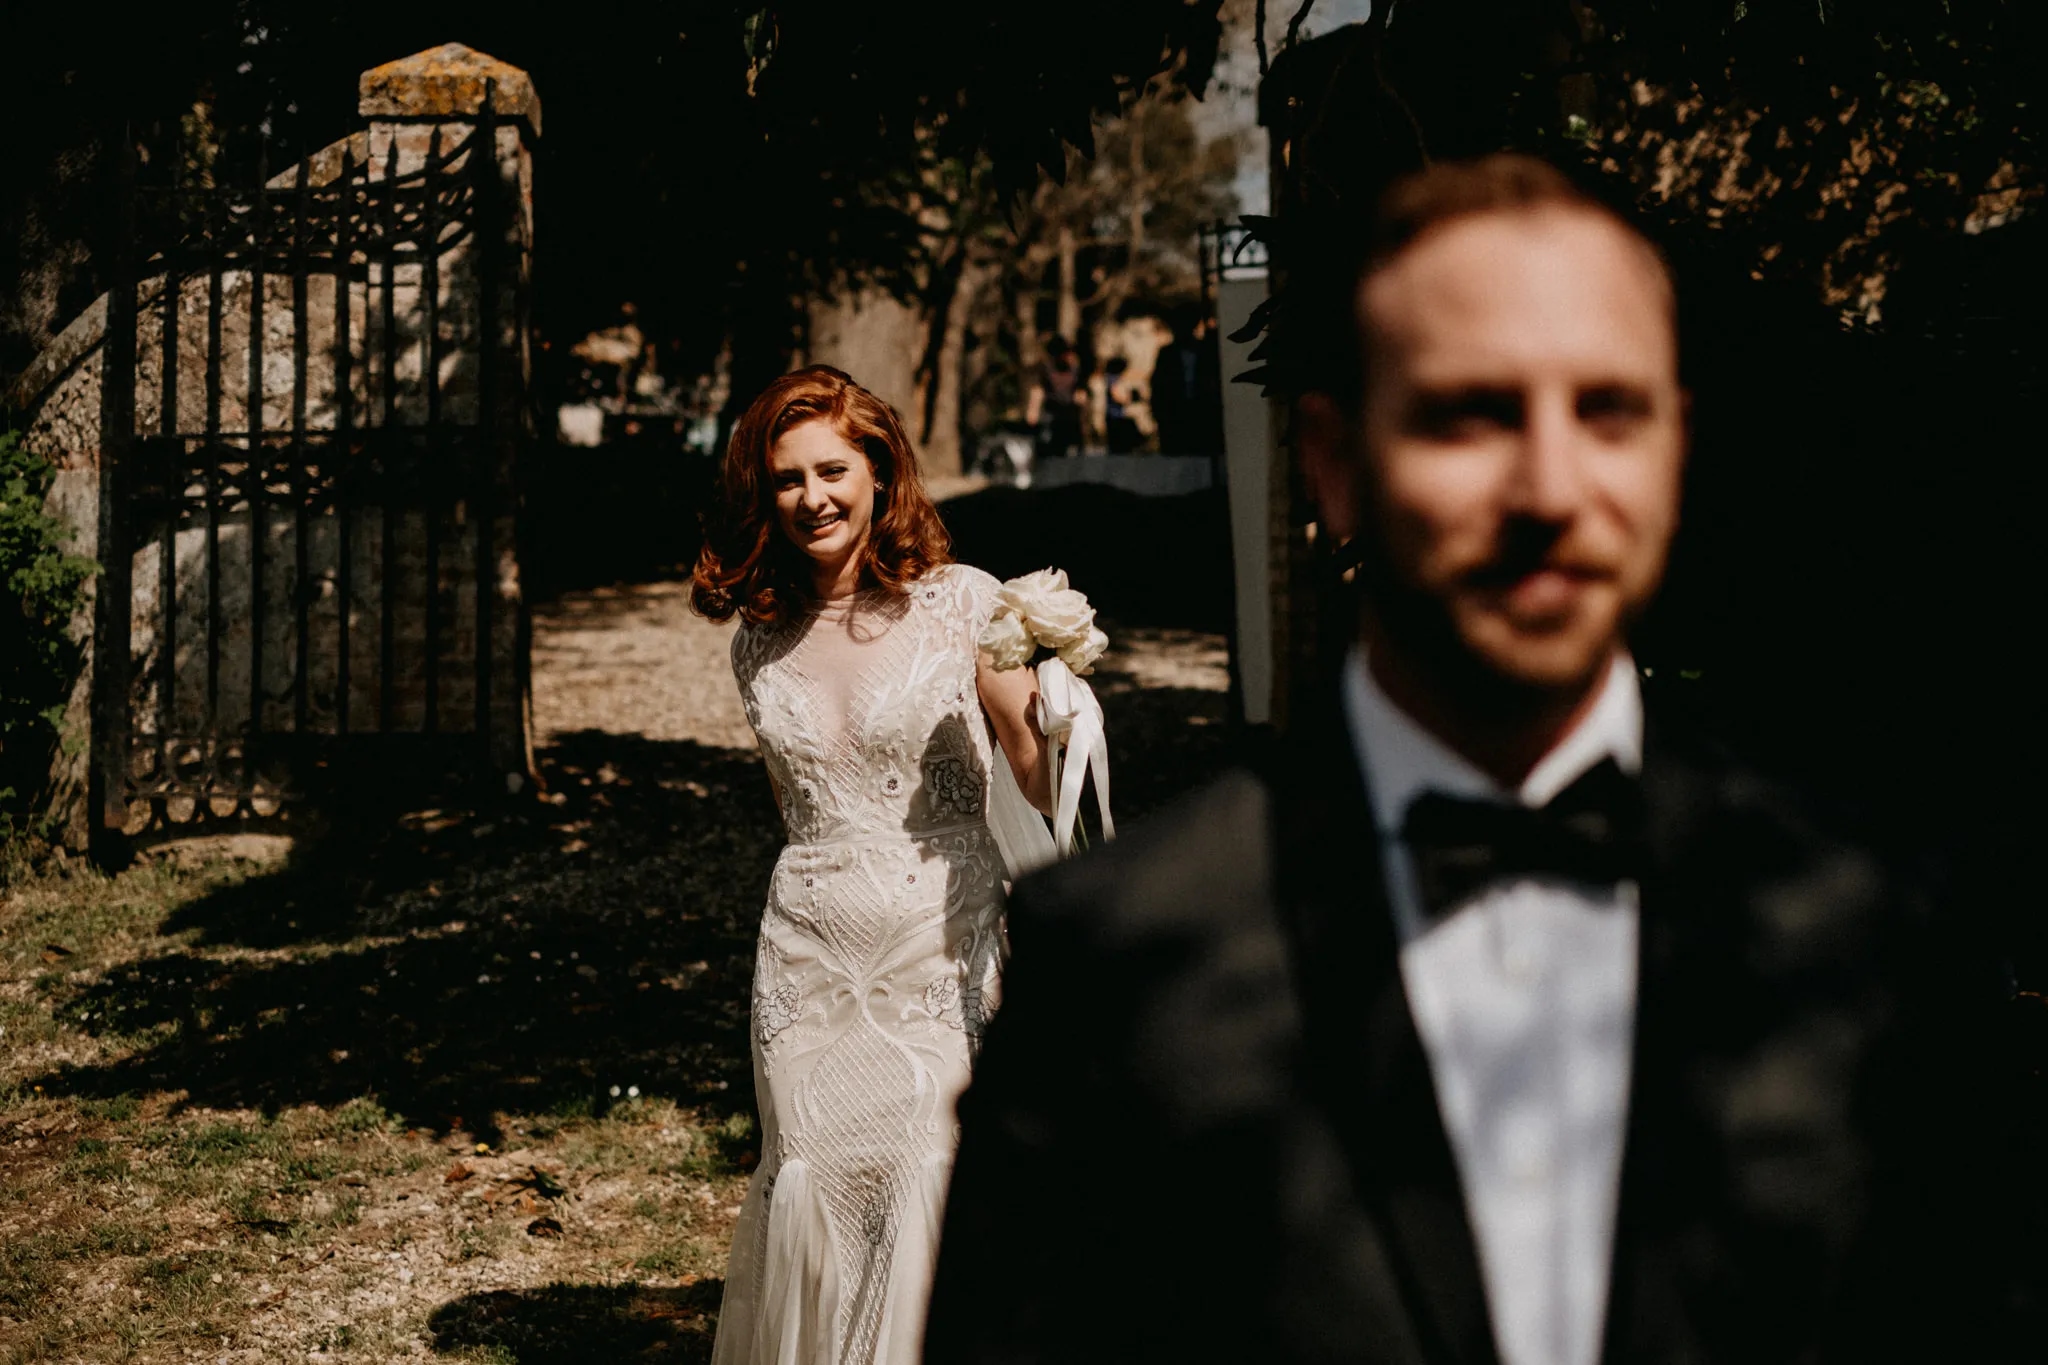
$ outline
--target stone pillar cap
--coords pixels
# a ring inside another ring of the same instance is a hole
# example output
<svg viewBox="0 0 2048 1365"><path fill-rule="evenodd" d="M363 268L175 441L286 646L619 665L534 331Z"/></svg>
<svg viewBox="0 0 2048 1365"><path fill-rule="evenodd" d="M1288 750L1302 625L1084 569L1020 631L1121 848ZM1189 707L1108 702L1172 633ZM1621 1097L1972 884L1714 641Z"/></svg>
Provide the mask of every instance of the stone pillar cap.
<svg viewBox="0 0 2048 1365"><path fill-rule="evenodd" d="M537 136L541 128L541 106L529 74L521 69L457 43L448 43L372 68L359 77L359 113L366 118L396 119L473 114L481 109L487 81L496 81L492 107L502 117L523 117Z"/></svg>

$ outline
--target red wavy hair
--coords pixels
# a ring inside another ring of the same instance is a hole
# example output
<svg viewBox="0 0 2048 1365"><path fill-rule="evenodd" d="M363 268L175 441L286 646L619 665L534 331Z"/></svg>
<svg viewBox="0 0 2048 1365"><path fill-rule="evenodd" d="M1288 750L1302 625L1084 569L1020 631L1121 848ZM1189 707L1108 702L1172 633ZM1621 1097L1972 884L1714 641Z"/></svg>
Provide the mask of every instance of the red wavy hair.
<svg viewBox="0 0 2048 1365"><path fill-rule="evenodd" d="M860 550L861 582L900 593L931 568L951 561L949 535L925 489L912 446L893 408L838 369L823 365L796 370L774 381L754 400L734 428L720 471L720 504L706 520L704 541L693 571L692 604L700 614L720 622L737 615L754 624L773 623L808 605L813 596L810 560L780 532L768 462L773 445L789 431L811 421L828 421L841 438L864 453L881 492L869 536Z"/></svg>

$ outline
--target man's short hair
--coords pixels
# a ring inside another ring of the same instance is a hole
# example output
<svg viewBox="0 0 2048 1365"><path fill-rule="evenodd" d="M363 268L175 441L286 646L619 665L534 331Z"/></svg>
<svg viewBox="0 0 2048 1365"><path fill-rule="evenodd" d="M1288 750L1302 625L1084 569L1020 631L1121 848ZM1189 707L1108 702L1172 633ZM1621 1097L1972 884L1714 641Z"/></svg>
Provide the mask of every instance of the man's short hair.
<svg viewBox="0 0 2048 1365"><path fill-rule="evenodd" d="M1363 283L1429 233L1460 219L1489 212L1560 208L1591 213L1618 226L1643 248L1676 299L1669 262L1641 228L1619 209L1578 185L1565 172L1535 157L1517 153L1497 153L1470 160L1440 162L1395 179L1379 194L1364 233L1333 261L1336 288L1328 291L1328 304L1342 316L1330 318L1330 364L1308 377L1306 387L1324 389L1354 411L1361 399L1368 356L1360 302Z"/></svg>

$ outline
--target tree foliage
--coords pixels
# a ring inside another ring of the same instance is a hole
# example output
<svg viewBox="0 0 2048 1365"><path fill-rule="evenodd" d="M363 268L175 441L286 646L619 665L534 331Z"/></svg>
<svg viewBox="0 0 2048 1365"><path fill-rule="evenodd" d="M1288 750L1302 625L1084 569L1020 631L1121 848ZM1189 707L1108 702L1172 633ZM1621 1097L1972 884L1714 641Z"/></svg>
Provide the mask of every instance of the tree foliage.
<svg viewBox="0 0 2048 1365"><path fill-rule="evenodd" d="M610 321L621 299L638 302L643 325L686 350L683 368L738 331L737 388L788 352L799 294L841 277L895 281L924 268L930 243L918 193L932 165L972 165L1002 201L1067 168L1069 146L1092 152L1096 118L1116 113L1150 79L1168 70L1199 91L1216 52L1220 0L1047 1L1027 6L975 6L932 0L861 6L810 0L628 0L601 11L529 0L293 0L206 0L133 12L119 25L83 25L60 7L9 6L0 33L15 73L0 99L11 133L0 169L0 277L27 281L0 305L0 377L15 371L99 289L93 254L108 223L106 150L125 128L162 169L180 124L200 105L219 136L218 177L248 180L267 128L272 165L338 137L352 124L357 71L454 38L530 71L547 112L540 167L539 317L544 334L570 338Z"/></svg>
<svg viewBox="0 0 2048 1365"><path fill-rule="evenodd" d="M47 461L21 447L14 432L0 432L0 812L9 809L38 786L58 732L80 652L68 629L85 602L85 588L97 569L91 560L65 551L66 528L46 510L45 498L55 475Z"/></svg>
<svg viewBox="0 0 2048 1365"><path fill-rule="evenodd" d="M1282 55L1262 96L1265 118L1289 153L1268 236L1296 271L1339 261L1381 184L1429 160L1516 147L1580 169L1590 185L1637 210L1677 253L1715 258L1726 272L1802 290L1849 325L1879 324L1896 274L1928 244L2000 224L2037 208L2044 189L2039 89L2048 87L2048 13L2022 0L1953 0L1937 5L1878 0L1575 0L1524 7L1499 24L1473 25L1470 5L1408 3L1376 8L1371 22L1342 29ZM1292 328L1307 350L1293 355L1283 334L1269 348L1274 380L1290 388L1313 376L1316 325ZM1301 296L1276 308L1313 307Z"/></svg>

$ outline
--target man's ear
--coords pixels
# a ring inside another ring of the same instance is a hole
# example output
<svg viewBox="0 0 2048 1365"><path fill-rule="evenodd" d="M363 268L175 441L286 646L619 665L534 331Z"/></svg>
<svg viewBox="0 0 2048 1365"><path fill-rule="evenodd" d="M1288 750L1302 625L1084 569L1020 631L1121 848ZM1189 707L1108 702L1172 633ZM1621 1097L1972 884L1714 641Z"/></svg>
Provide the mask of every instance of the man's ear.
<svg viewBox="0 0 2048 1365"><path fill-rule="evenodd" d="M1325 535L1335 544L1351 540L1357 531L1359 460L1351 421L1341 405L1328 393L1308 392L1295 401L1294 442L1302 462L1303 473Z"/></svg>

